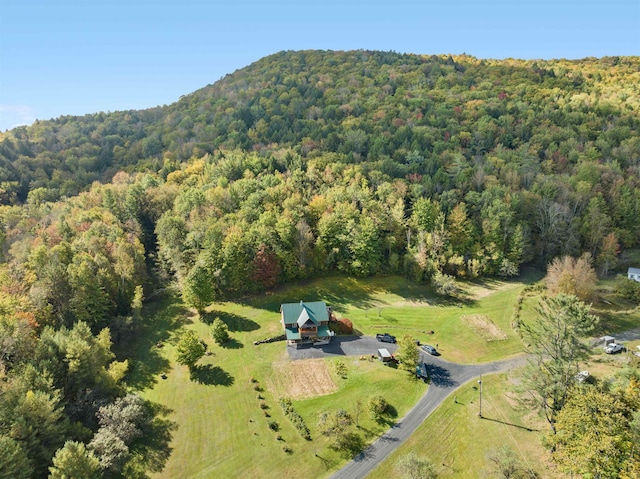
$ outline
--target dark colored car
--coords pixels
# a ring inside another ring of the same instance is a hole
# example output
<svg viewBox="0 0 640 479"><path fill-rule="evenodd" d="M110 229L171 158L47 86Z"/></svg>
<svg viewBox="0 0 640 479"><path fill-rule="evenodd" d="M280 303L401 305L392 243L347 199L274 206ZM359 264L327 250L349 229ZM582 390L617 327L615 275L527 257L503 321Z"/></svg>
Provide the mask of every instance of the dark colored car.
<svg viewBox="0 0 640 479"><path fill-rule="evenodd" d="M394 343L396 343L396 337L386 333L383 334L376 334L376 339L381 342Z"/></svg>
<svg viewBox="0 0 640 479"><path fill-rule="evenodd" d="M425 352L431 355L438 356L439 354L435 347L426 344L421 346L421 349Z"/></svg>

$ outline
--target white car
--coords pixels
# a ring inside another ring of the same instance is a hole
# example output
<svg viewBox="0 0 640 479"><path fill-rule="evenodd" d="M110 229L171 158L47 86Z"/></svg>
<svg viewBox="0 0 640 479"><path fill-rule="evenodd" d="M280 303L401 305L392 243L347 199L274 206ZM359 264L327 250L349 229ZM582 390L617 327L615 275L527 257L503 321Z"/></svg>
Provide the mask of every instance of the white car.
<svg viewBox="0 0 640 479"><path fill-rule="evenodd" d="M605 347L605 353L609 354L613 354L624 351L627 349L621 344L615 343L611 343Z"/></svg>

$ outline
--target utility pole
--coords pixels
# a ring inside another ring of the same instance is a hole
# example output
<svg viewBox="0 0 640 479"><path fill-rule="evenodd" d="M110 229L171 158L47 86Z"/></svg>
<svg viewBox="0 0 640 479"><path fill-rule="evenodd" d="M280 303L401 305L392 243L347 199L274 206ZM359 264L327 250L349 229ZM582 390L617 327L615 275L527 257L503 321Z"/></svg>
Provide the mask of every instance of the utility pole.
<svg viewBox="0 0 640 479"><path fill-rule="evenodd" d="M480 375L480 379L478 380L479 388L479 413L478 415L481 419L482 417L482 375Z"/></svg>

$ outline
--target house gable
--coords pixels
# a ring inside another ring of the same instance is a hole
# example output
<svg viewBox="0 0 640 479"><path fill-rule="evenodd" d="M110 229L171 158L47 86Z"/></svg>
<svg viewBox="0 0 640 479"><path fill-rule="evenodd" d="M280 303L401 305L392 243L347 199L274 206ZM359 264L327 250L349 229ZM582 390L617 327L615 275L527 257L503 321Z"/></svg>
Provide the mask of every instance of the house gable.
<svg viewBox="0 0 640 479"><path fill-rule="evenodd" d="M328 323L329 319L326 303L318 301L306 303L302 301L298 303L285 303L281 305L282 321L286 327L298 327L310 321L317 325L325 323ZM303 319L302 323L298 322Z"/></svg>
<svg viewBox="0 0 640 479"><path fill-rule="evenodd" d="M302 308L302 310L296 322L299 328L305 328L314 327L318 324L310 316L306 308Z"/></svg>

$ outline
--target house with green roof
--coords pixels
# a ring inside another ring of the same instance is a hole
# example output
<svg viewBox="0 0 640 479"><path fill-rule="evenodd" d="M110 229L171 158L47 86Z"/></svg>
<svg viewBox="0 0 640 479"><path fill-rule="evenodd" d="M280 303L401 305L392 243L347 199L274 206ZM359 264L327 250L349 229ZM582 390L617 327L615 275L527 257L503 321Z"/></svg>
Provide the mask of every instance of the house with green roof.
<svg viewBox="0 0 640 479"><path fill-rule="evenodd" d="M326 341L328 342L333 334L329 329L329 312L326 303L318 301L314 302L305 302L301 301L298 303L286 303L282 304L280 309L282 322L286 338L288 344L296 345L306 342Z"/></svg>

